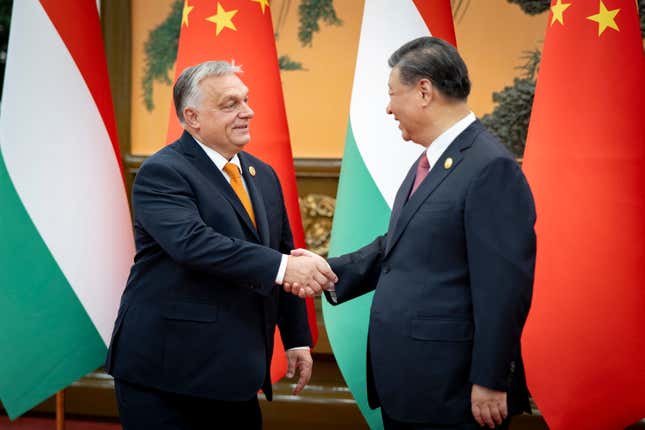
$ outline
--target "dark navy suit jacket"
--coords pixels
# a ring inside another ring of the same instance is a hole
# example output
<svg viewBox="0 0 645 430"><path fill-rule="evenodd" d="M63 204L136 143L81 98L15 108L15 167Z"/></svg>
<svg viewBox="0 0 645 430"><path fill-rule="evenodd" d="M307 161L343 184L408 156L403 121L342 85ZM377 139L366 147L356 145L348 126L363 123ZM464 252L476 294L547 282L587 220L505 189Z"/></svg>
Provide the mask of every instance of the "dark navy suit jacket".
<svg viewBox="0 0 645 430"><path fill-rule="evenodd" d="M415 177L416 163L410 170L397 193L387 234L356 252L329 260L339 279L336 289L338 304L375 289L370 315L368 346L368 396L372 407L382 406L392 418L402 421L455 425L470 419L470 394L472 383L509 392L509 408L514 414L529 407L520 352L520 336L531 302L536 247L534 229L536 215L532 195L521 170L511 154L476 120L452 142L415 193L407 200ZM451 158L451 167L444 162Z"/></svg>
<svg viewBox="0 0 645 430"><path fill-rule="evenodd" d="M282 253L287 253L294 247L279 181L272 168L258 159L244 152L238 153L257 222L257 230L227 180L189 134L185 132L180 139L147 159L140 168L133 187L134 226L137 252L121 302L106 363L107 371L116 378L168 392L222 400L249 400L261 387L269 400L272 396L269 371L276 321L279 326L285 347L310 345L311 341L304 302L274 284ZM254 167L256 175L249 175L249 167Z"/></svg>

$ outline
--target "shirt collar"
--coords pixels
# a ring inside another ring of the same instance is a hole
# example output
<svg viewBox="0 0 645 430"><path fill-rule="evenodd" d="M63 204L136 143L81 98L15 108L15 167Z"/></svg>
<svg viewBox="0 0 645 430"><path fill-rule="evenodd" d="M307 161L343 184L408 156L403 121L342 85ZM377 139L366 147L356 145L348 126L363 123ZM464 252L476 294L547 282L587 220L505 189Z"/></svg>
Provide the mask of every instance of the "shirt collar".
<svg viewBox="0 0 645 430"><path fill-rule="evenodd" d="M238 169L241 173L241 163L237 154L236 153L230 161L223 156L215 150L201 143L198 139L193 136L193 138L199 146L203 149L206 154L213 162L220 171L223 171L225 165L229 162L237 166Z"/></svg>
<svg viewBox="0 0 645 430"><path fill-rule="evenodd" d="M426 151L426 155L431 169L438 161L449 145L471 124L476 120L475 113L471 112L465 116L465 117L458 121L434 140L429 146Z"/></svg>

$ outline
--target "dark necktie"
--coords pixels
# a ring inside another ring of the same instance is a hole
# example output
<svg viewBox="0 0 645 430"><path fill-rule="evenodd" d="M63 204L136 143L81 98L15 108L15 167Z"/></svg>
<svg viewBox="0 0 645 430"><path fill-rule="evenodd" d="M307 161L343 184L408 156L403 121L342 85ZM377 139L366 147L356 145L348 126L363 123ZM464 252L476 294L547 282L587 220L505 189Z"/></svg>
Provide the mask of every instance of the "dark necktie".
<svg viewBox="0 0 645 430"><path fill-rule="evenodd" d="M414 183L411 191L410 196L411 197L426 177L429 172L430 167L428 159L425 153L419 160L416 171L416 175Z"/></svg>

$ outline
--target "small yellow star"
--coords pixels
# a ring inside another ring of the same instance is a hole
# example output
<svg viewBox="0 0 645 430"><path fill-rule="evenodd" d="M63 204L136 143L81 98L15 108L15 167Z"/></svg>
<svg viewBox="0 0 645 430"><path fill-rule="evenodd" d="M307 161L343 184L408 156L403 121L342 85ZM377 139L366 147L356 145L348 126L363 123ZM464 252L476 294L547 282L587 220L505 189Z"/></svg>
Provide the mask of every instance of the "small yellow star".
<svg viewBox="0 0 645 430"><path fill-rule="evenodd" d="M619 12L621 9L607 10L602 0L600 2L598 14L587 17L587 19L597 22L599 26L598 29L598 34L599 36L604 32L607 27L609 27L617 31L620 31L614 19Z"/></svg>
<svg viewBox="0 0 645 430"><path fill-rule="evenodd" d="M557 0L557 3L551 6L552 15L551 26L557 21L562 25L564 25L564 21L563 16L564 11L571 6L571 3L562 3L562 0Z"/></svg>
<svg viewBox="0 0 645 430"><path fill-rule="evenodd" d="M188 0L185 0L183 9L182 14L182 25L185 25L187 28L189 25L188 17L192 10L193 10L194 6L190 6L188 3Z"/></svg>
<svg viewBox="0 0 645 430"><path fill-rule="evenodd" d="M263 15L265 13L265 9L268 5L269 7L269 0L252 0L250 1L256 2L260 4Z"/></svg>
<svg viewBox="0 0 645 430"><path fill-rule="evenodd" d="M225 11L219 2L217 4L217 14L205 19L216 24L216 36L220 34L220 33L224 28L228 28L236 31L237 30L232 20L233 16L237 14L238 10Z"/></svg>

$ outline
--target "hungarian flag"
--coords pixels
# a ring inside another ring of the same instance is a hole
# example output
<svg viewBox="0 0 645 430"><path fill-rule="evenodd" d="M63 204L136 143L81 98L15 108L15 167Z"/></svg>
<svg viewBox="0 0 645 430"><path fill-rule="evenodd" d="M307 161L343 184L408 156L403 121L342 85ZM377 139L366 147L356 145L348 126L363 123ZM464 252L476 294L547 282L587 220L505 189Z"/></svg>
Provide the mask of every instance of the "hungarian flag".
<svg viewBox="0 0 645 430"><path fill-rule="evenodd" d="M210 60L221 60L231 62L241 67L243 72L241 77L249 90L250 104L255 113L252 123L252 138L245 150L274 167L281 183L296 248L306 248L299 206L295 175L274 36L269 0L185 0L184 4L176 65L175 80L185 68ZM274 383L286 373L286 357L279 331L276 329L274 353L272 361L271 378ZM177 139L183 130L171 106L167 139L168 143ZM307 299L308 318L314 345L318 336L313 299Z"/></svg>
<svg viewBox="0 0 645 430"><path fill-rule="evenodd" d="M645 416L645 329L645 128L645 65L636 2L632 0L556 0L551 8L527 141L524 168L534 194L537 208L537 258L533 303L524 333L523 345L529 388L551 430L622 429Z"/></svg>
<svg viewBox="0 0 645 430"><path fill-rule="evenodd" d="M0 122L0 400L11 418L16 417L101 365L104 361L120 298L134 253L132 229L121 165L96 0L21 0L14 2Z"/></svg>
<svg viewBox="0 0 645 430"><path fill-rule="evenodd" d="M330 256L340 255L362 247L387 230L391 210L396 193L408 170L423 150L420 146L403 141L394 119L384 112L389 100L387 86L390 69L387 63L389 56L404 43L421 36L437 36L456 46L450 0L417 1L365 0L350 108L350 115L331 237ZM372 429L383 428L379 411L370 409L367 402L365 358L369 315L373 292L336 308L323 301L324 318L331 345L339 367L362 412Z"/></svg>

